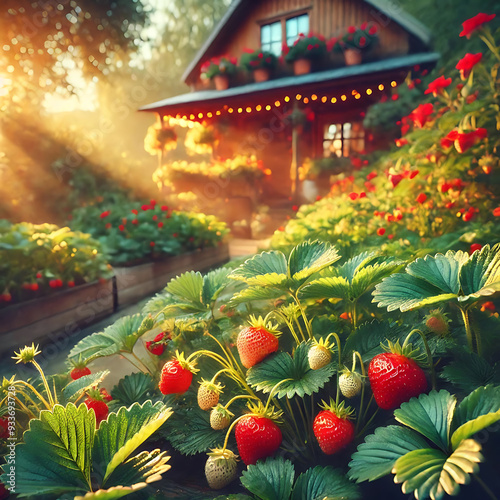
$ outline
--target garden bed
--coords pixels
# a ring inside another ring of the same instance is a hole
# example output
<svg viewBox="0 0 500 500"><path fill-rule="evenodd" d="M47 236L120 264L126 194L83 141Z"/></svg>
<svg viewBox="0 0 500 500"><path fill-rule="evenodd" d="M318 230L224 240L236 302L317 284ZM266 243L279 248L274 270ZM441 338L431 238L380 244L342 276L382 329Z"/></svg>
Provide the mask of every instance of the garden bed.
<svg viewBox="0 0 500 500"><path fill-rule="evenodd" d="M47 296L13 305L0 312L0 332L1 338L0 353L5 353L25 344L29 344L53 333L63 331L69 332L78 327L87 326L113 312L115 308L115 303L113 295L113 279L93 282Z"/></svg>
<svg viewBox="0 0 500 500"><path fill-rule="evenodd" d="M227 244L216 247L208 248L172 257L165 260L152 262L130 267L115 267L116 286L119 307L133 303L163 288L169 280L187 270L204 271L212 267L218 266L229 260L229 249Z"/></svg>

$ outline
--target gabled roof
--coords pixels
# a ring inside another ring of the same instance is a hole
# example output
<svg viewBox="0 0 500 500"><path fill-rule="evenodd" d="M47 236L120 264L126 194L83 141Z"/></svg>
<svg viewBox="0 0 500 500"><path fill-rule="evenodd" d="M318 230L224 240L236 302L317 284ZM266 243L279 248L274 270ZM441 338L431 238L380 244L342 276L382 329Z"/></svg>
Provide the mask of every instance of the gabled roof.
<svg viewBox="0 0 500 500"><path fill-rule="evenodd" d="M231 28L244 10L256 2L256 0L233 0L225 14L219 22L186 69L181 80L186 81L191 75L201 61L212 44L223 37ZM417 38L423 45L428 46L430 42L431 37L430 33L425 26L410 15L402 10L397 4L387 0L363 0L389 19L395 22Z"/></svg>
<svg viewBox="0 0 500 500"><path fill-rule="evenodd" d="M205 90L190 92L172 97L141 107L139 111L148 111L161 112L174 115L178 113L189 113L194 109L199 110L203 108L221 104L230 105L243 99L247 99L250 94L254 96L265 96L285 90L289 92L297 91L306 92L311 89L320 92L323 87L330 91L340 88L350 82L356 82L362 75L375 79L383 75L399 73L403 79L408 70L416 65L426 66L435 64L439 57L439 53L427 53L412 54L351 66L346 66L298 76L291 76L274 79L265 82L248 84L230 88L224 91L212 90ZM190 107L191 111L187 111Z"/></svg>

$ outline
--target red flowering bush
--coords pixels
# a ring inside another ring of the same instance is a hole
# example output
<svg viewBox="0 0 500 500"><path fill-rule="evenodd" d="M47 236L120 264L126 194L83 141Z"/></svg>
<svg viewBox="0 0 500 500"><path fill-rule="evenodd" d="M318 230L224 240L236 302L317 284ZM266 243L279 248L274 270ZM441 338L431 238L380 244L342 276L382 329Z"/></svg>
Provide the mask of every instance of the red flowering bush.
<svg viewBox="0 0 500 500"><path fill-rule="evenodd" d="M335 43L331 43L334 47L335 50L342 51L346 49L366 50L374 45L378 39L378 26L371 22L364 22L359 27L353 26L348 27L347 32L335 39Z"/></svg>
<svg viewBox="0 0 500 500"><path fill-rule="evenodd" d="M273 53L259 49L255 50L250 49L246 49L241 57L240 62L241 66L245 68L247 71L251 71L262 68L273 69L277 66L277 57Z"/></svg>
<svg viewBox="0 0 500 500"><path fill-rule="evenodd" d="M203 79L211 79L217 75L226 75L230 76L236 73L237 69L237 60L235 57L227 56L217 56L219 57L214 57L207 61L203 63L200 69L201 77Z"/></svg>
<svg viewBox="0 0 500 500"><path fill-rule="evenodd" d="M307 59L318 60L324 57L326 53L326 43L324 37L320 35L317 36L311 33L308 35L301 34L290 48L286 45L283 46L283 55L286 62L292 62L298 59L305 58Z"/></svg>

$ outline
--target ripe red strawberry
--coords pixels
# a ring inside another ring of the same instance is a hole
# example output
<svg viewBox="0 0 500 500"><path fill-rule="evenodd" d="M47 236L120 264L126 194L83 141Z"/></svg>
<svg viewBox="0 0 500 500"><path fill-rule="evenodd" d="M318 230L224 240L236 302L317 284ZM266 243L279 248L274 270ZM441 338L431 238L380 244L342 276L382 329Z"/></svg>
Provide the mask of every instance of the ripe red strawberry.
<svg viewBox="0 0 500 500"><path fill-rule="evenodd" d="M188 390L192 382L193 374L197 371L194 366L186 361L183 354L177 351L176 356L173 360L166 362L162 369L159 385L159 388L163 395L170 394L182 394Z"/></svg>
<svg viewBox="0 0 500 500"><path fill-rule="evenodd" d="M422 393L427 389L427 382L424 371L418 365L415 360L411 358L411 343L406 350L400 346L399 343L393 344L389 342L390 352L380 354L374 357L371 361L368 368L368 375L375 401L380 408L387 410L392 410L399 407L401 404Z"/></svg>
<svg viewBox="0 0 500 500"><path fill-rule="evenodd" d="M206 411L209 410L218 404L220 395L221 391L222 393L223 386L219 383L210 382L203 379L201 380L197 395L197 399L198 405L201 409Z"/></svg>
<svg viewBox="0 0 500 500"><path fill-rule="evenodd" d="M235 428L235 436L239 454L243 462L247 465L255 464L258 460L269 457L275 453L281 445L282 439L282 434L280 429L274 421L281 415L278 413L273 413L273 409L264 411L261 405L258 407L248 405L253 412L239 420Z"/></svg>
<svg viewBox="0 0 500 500"><path fill-rule="evenodd" d="M313 431L316 438L321 449L325 454L330 455L335 453L346 447L354 438L355 434L355 426L349 419L352 413L352 409L348 408L344 408L344 401L337 406L333 400L330 400L330 405L323 401L323 405L319 406L323 409L316 417L313 423Z"/></svg>
<svg viewBox="0 0 500 500"><path fill-rule="evenodd" d="M109 402L112 401L113 397L109 394L105 388L100 388L100 393L105 402Z"/></svg>
<svg viewBox="0 0 500 500"><path fill-rule="evenodd" d="M269 324L265 325L263 318L259 317L257 320L254 316L250 316L249 326L240 331L237 338L237 348L242 365L246 368L250 368L260 362L272 353L277 351L279 343L277 337L280 333L273 325Z"/></svg>
<svg viewBox="0 0 500 500"><path fill-rule="evenodd" d="M88 409L94 411L96 418L96 426L99 427L101 421L107 419L109 409L107 404L100 393L97 389L91 389L87 398L84 402Z"/></svg>
<svg viewBox="0 0 500 500"><path fill-rule="evenodd" d="M208 453L209 457L205 466L205 473L209 486L213 489L220 489L226 486L236 478L237 474L237 457L231 450L217 448Z"/></svg>
<svg viewBox="0 0 500 500"><path fill-rule="evenodd" d="M70 375L73 380L76 380L84 376L89 375L91 374L91 370L86 366L79 366L77 365L71 370Z"/></svg>
<svg viewBox="0 0 500 500"><path fill-rule="evenodd" d="M146 347L153 355L160 356L164 352L166 340L167 342L172 337L165 332L161 332L151 341L146 341Z"/></svg>
<svg viewBox="0 0 500 500"><path fill-rule="evenodd" d="M0 439L6 439L8 438L10 434L8 428L8 419L7 417L3 417L1 418L0 419Z"/></svg>

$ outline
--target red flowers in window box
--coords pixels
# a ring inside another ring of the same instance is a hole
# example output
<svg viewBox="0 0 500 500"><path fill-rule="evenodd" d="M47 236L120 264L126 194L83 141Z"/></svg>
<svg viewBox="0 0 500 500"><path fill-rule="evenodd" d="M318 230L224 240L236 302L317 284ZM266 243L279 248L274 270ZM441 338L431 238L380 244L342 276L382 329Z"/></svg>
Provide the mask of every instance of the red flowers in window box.
<svg viewBox="0 0 500 500"><path fill-rule="evenodd" d="M442 89L443 89L447 87L452 84L452 80L451 78L447 78L447 80L442 74L440 77L429 83L427 90L423 93L428 94L432 93L434 97L436 97L441 93Z"/></svg>
<svg viewBox="0 0 500 500"><path fill-rule="evenodd" d="M460 75L462 80L466 80L468 77L473 67L481 61L482 57L482 53L478 53L474 54L470 53L466 53L466 54L462 59L457 62L456 69L460 70Z"/></svg>
<svg viewBox="0 0 500 500"><path fill-rule="evenodd" d="M419 204L423 204L427 199L427 195L425 193L421 193L417 196L416 200Z"/></svg>
<svg viewBox="0 0 500 500"><path fill-rule="evenodd" d="M497 15L493 14L480 13L475 16L467 20L462 23L463 29L459 36L461 37L465 36L469 39L472 34L484 24L492 20Z"/></svg>

